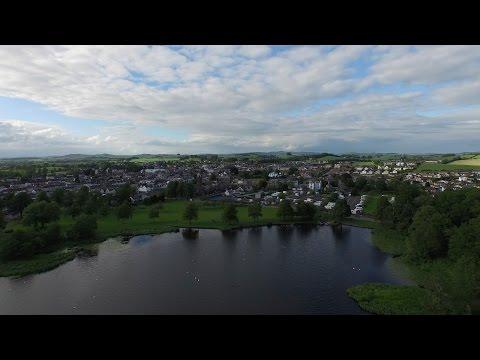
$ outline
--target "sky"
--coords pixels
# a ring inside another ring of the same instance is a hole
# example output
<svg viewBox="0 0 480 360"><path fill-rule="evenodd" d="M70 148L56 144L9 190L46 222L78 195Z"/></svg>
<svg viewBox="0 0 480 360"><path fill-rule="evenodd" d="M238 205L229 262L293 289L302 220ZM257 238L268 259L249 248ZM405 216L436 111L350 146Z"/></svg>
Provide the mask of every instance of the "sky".
<svg viewBox="0 0 480 360"><path fill-rule="evenodd" d="M262 45L222 46L78 46L0 46L0 157L61 155L73 153L92 154L165 154L234 153L256 151L309 151L341 153L354 152L386 152L415 153L480 151L480 46L266 46Z"/></svg>

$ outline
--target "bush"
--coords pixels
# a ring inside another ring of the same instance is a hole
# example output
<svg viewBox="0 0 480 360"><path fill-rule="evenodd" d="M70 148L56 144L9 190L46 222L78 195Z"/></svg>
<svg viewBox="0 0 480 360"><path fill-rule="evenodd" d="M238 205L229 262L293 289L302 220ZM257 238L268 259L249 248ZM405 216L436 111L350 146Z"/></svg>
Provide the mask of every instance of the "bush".
<svg viewBox="0 0 480 360"><path fill-rule="evenodd" d="M94 239L96 235L97 223L96 217L92 215L80 215L77 219L73 226L69 232L69 237L74 240L79 241L85 241Z"/></svg>
<svg viewBox="0 0 480 360"><path fill-rule="evenodd" d="M38 246L38 242L35 241L33 232L28 231L20 229L18 229L10 233L5 235L0 244L0 260L6 261L18 259L23 258L28 258L32 256L36 253Z"/></svg>
<svg viewBox="0 0 480 360"><path fill-rule="evenodd" d="M46 228L42 235L43 241L43 246L48 249L53 247L57 245L63 241L64 240L61 232L61 228L59 224L57 223L50 223Z"/></svg>

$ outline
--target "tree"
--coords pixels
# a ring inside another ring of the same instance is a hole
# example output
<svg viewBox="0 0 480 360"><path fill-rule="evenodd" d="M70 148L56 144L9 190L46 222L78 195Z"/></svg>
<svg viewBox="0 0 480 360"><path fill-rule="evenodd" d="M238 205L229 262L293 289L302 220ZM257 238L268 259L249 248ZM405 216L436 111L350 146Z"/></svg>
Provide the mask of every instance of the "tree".
<svg viewBox="0 0 480 360"><path fill-rule="evenodd" d="M298 174L298 168L296 167L290 167L288 171L288 175L291 175Z"/></svg>
<svg viewBox="0 0 480 360"><path fill-rule="evenodd" d="M170 198L176 198L177 196L177 187L178 181L169 181L167 185L166 192L166 196Z"/></svg>
<svg viewBox="0 0 480 360"><path fill-rule="evenodd" d="M307 203L302 201L298 204L297 209L297 213L300 218L310 221L314 219L316 213L316 209L314 205L311 203Z"/></svg>
<svg viewBox="0 0 480 360"><path fill-rule="evenodd" d="M236 207L233 203L229 203L224 207L222 217L225 222L230 224L239 222L238 221L237 209Z"/></svg>
<svg viewBox="0 0 480 360"><path fill-rule="evenodd" d="M2 210L0 207L0 230L3 229L6 225L6 221Z"/></svg>
<svg viewBox="0 0 480 360"><path fill-rule="evenodd" d="M416 212L411 225L409 229L409 233L406 241L407 249L407 254L409 258L415 261L423 261L433 259L440 256L445 255L447 251L448 243L446 232L449 222L448 218L441 214L432 206L427 205L422 207Z"/></svg>
<svg viewBox="0 0 480 360"><path fill-rule="evenodd" d="M392 223L393 219L392 207L388 200L388 197L385 196L381 196L378 200L376 206L375 213L375 217L383 224L385 224Z"/></svg>
<svg viewBox="0 0 480 360"><path fill-rule="evenodd" d="M260 179L257 184L256 187L258 189L265 189L267 187L268 183L269 182L265 179Z"/></svg>
<svg viewBox="0 0 480 360"><path fill-rule="evenodd" d="M159 208L160 210L159 206L152 206L149 211L149 217L152 218L158 218L159 216Z"/></svg>
<svg viewBox="0 0 480 360"><path fill-rule="evenodd" d="M69 237L75 240L79 240L83 241L87 240L91 240L95 238L97 226L97 221L95 216L91 215L81 214L77 219L69 233Z"/></svg>
<svg viewBox="0 0 480 360"><path fill-rule="evenodd" d="M333 220L338 223L340 223L345 219L343 218L348 217L351 215L351 211L350 207L345 199L340 199L336 201L335 206L333 210Z"/></svg>
<svg viewBox="0 0 480 360"><path fill-rule="evenodd" d="M75 202L81 207L83 207L88 199L89 197L89 188L86 186L82 186L75 195Z"/></svg>
<svg viewBox="0 0 480 360"><path fill-rule="evenodd" d="M45 224L59 219L60 213L60 209L56 203L52 203L45 201L35 201L27 207L24 211L24 217L23 221L25 225L33 225L36 229L40 225L43 229Z"/></svg>
<svg viewBox="0 0 480 360"><path fill-rule="evenodd" d="M329 194L327 200L329 202L335 202L338 198L338 193L334 192L333 192Z"/></svg>
<svg viewBox="0 0 480 360"><path fill-rule="evenodd" d="M48 201L46 202L50 201L50 200L48 196L45 191L40 191L37 196L36 200L39 201Z"/></svg>
<svg viewBox="0 0 480 360"><path fill-rule="evenodd" d="M452 236L450 237L448 251L448 257L454 260L457 260L463 256L463 255L468 254L475 258L480 259L480 217L471 220L467 223L462 224L460 227L454 229Z"/></svg>
<svg viewBox="0 0 480 360"><path fill-rule="evenodd" d="M18 259L23 258L28 258L34 255L36 251L37 246L34 240L34 236L33 232L26 229L16 229L11 233L7 234L4 239L0 242L0 260L6 261Z"/></svg>
<svg viewBox="0 0 480 360"><path fill-rule="evenodd" d="M128 219L132 217L133 215L134 210L132 206L127 202L123 202L117 209L117 217L120 219Z"/></svg>
<svg viewBox="0 0 480 360"><path fill-rule="evenodd" d="M31 196L25 192L18 192L13 198L9 205L9 207L10 211L15 212L20 214L20 217L23 217L23 212L26 207L32 202Z"/></svg>
<svg viewBox="0 0 480 360"><path fill-rule="evenodd" d="M134 195L135 191L133 187L129 184L125 184L118 188L116 192L116 197L119 204L123 203L130 200L130 198Z"/></svg>
<svg viewBox="0 0 480 360"><path fill-rule="evenodd" d="M67 209L67 213L73 218L74 218L81 214L82 210L81 206L76 202L75 202L68 208Z"/></svg>
<svg viewBox="0 0 480 360"><path fill-rule="evenodd" d="M72 206L75 200L75 195L73 191L65 191L63 196L62 203L63 206L68 207ZM59 202L57 201L56 201L57 203ZM56 194L55 196L57 196Z"/></svg>
<svg viewBox="0 0 480 360"><path fill-rule="evenodd" d="M292 218L294 214L294 211L289 200L284 200L280 202L277 212L278 217L285 221Z"/></svg>
<svg viewBox="0 0 480 360"><path fill-rule="evenodd" d="M260 203L258 202L256 202L248 206L248 216L252 218L256 223L258 219L258 218L262 217L262 207Z"/></svg>
<svg viewBox="0 0 480 360"><path fill-rule="evenodd" d="M90 215L94 214L98 212L102 205L102 203L101 198L100 198L96 195L92 195L87 201L85 204L84 209L85 213Z"/></svg>
<svg viewBox="0 0 480 360"><path fill-rule="evenodd" d="M55 222L56 223L52 223L48 224L44 231L42 235L43 243L43 247L47 248L47 249L60 243L63 239L61 231L61 228L59 224Z"/></svg>
<svg viewBox="0 0 480 360"><path fill-rule="evenodd" d="M192 202L188 202L184 210L183 218L189 222L189 224L190 226L192 221L197 219L198 217L198 207L196 203Z"/></svg>
<svg viewBox="0 0 480 360"><path fill-rule="evenodd" d="M50 198L60 206L62 206L64 203L65 193L64 189L60 188L56 188L53 192Z"/></svg>

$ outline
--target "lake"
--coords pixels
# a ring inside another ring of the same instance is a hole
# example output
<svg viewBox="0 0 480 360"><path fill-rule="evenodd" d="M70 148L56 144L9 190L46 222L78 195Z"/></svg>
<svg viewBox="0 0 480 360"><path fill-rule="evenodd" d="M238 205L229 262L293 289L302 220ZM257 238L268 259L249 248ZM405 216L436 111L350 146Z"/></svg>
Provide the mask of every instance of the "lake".
<svg viewBox="0 0 480 360"><path fill-rule="evenodd" d="M125 243L113 238L98 245L98 255L77 258L51 271L16 279L0 277L0 314L366 314L346 294L346 289L353 285L369 282L404 284L409 282L391 263L391 257L375 248L371 242L369 229L344 226L341 232L335 231L329 226L292 226L263 227L226 231L202 229L197 233L180 232L134 237Z"/></svg>

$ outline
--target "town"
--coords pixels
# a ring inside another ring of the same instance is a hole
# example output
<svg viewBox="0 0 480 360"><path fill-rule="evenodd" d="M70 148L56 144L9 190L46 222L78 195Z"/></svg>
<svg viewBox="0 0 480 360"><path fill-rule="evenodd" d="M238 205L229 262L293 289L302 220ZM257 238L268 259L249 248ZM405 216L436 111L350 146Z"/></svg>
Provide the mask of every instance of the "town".
<svg viewBox="0 0 480 360"><path fill-rule="evenodd" d="M391 181L404 181L418 184L433 194L450 189L456 190L471 187L480 188L480 169L424 171L418 170L421 165L433 161L411 160L400 157L393 160L364 161L327 155L322 157L298 156L284 159L274 156L255 158L240 156L221 157L217 156L188 156L165 160L160 157L151 159L147 162L133 162L129 160L110 159L105 161L55 162L45 162L41 165L6 162L1 165L0 199L25 191L33 200L41 193L50 195L58 188L77 191L84 186L102 196L113 194L123 185L130 184L135 190L129 200L133 204L139 204L154 196L193 198L212 201L222 201L243 204L258 202L264 206L274 206L287 199L295 206L299 202L310 203L323 210L333 210L336 199L346 199L353 215L362 215L369 191L376 190L376 195ZM18 215L7 210L6 219L15 219Z"/></svg>

